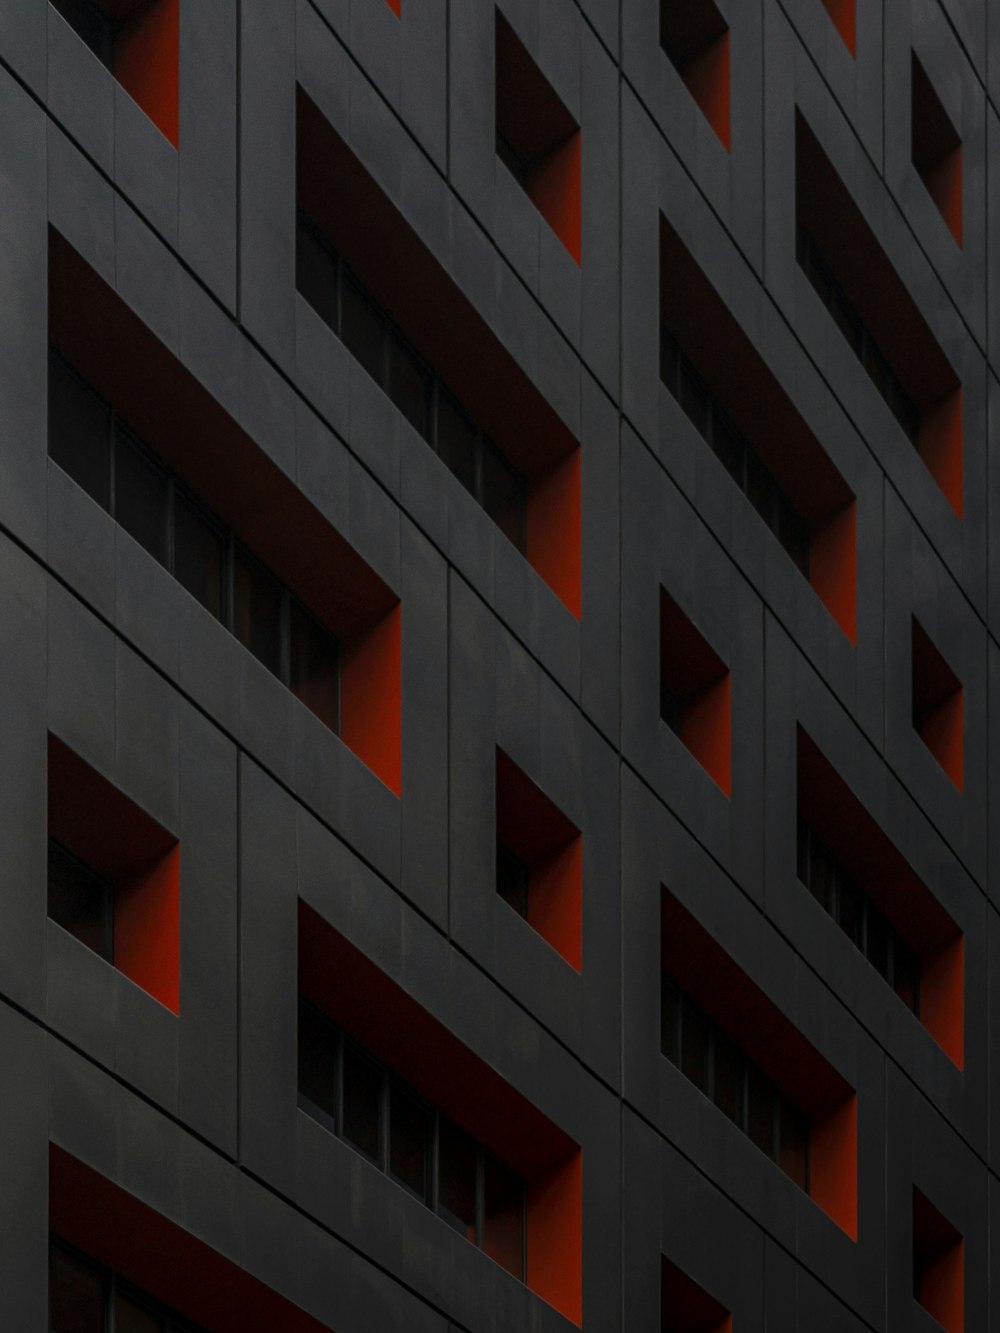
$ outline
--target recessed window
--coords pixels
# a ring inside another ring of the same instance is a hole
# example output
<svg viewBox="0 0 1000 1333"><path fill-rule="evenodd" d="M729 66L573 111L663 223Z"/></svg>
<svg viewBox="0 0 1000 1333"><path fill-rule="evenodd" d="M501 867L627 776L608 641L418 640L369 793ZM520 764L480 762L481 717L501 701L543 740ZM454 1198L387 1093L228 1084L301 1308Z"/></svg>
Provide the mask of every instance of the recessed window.
<svg viewBox="0 0 1000 1333"><path fill-rule="evenodd" d="M743 1132L802 1189L809 1190L809 1122L800 1110L738 1049L721 1028L701 1011L665 973L661 980L661 1047L663 1054Z"/></svg>
<svg viewBox="0 0 1000 1333"><path fill-rule="evenodd" d="M660 593L660 716L728 797L731 791L731 685L729 669L700 632L662 587Z"/></svg>
<svg viewBox="0 0 1000 1333"><path fill-rule="evenodd" d="M497 749L496 786L496 887L498 895L578 971L582 968L582 842L579 830L501 749Z"/></svg>
<svg viewBox="0 0 1000 1333"><path fill-rule="evenodd" d="M178 146L179 0L50 0L54 7L174 146Z"/></svg>
<svg viewBox="0 0 1000 1333"><path fill-rule="evenodd" d="M178 840L52 734L48 741L48 918L175 1013L179 1012L179 913L180 861Z"/></svg>
<svg viewBox="0 0 1000 1333"><path fill-rule="evenodd" d="M661 1260L661 1333L732 1333L733 1321L729 1311L681 1269L664 1256Z"/></svg>
<svg viewBox="0 0 1000 1333"><path fill-rule="evenodd" d="M49 1250L49 1333L202 1333L197 1327L179 1317L144 1293L129 1284L116 1273L52 1237Z"/></svg>
<svg viewBox="0 0 1000 1333"><path fill-rule="evenodd" d="M933 1317L946 1333L964 1333L964 1245L961 1233L930 1201L920 1190L914 1188L912 1197L913 1217L913 1298Z"/></svg>
<svg viewBox="0 0 1000 1333"><path fill-rule="evenodd" d="M911 53L911 152L912 162L957 244L961 247L963 235L963 199L962 142L916 53Z"/></svg>
<svg viewBox="0 0 1000 1333"><path fill-rule="evenodd" d="M108 402L102 399L53 348L49 353L49 455L216 618L334 732L339 730L339 642L250 551L246 548L154 454Z"/></svg>
<svg viewBox="0 0 1000 1333"><path fill-rule="evenodd" d="M856 53L857 0L822 0L822 3L838 33L853 57Z"/></svg>
<svg viewBox="0 0 1000 1333"><path fill-rule="evenodd" d="M730 146L730 30L713 0L660 0L660 40L663 48L693 98L727 150Z"/></svg>
<svg viewBox="0 0 1000 1333"><path fill-rule="evenodd" d="M524 1181L391 1073L302 996L299 1001L298 1106L337 1135L521 1281L525 1280L525 1225L526 1189Z"/></svg>
<svg viewBox="0 0 1000 1333"><path fill-rule="evenodd" d="M500 11L496 9L495 44L496 108L496 154L538 209L578 265L581 260L581 133L578 125Z"/></svg>
<svg viewBox="0 0 1000 1333"><path fill-rule="evenodd" d="M959 791L964 786L964 692L960 681L918 621L914 616L911 621L912 701L912 726Z"/></svg>

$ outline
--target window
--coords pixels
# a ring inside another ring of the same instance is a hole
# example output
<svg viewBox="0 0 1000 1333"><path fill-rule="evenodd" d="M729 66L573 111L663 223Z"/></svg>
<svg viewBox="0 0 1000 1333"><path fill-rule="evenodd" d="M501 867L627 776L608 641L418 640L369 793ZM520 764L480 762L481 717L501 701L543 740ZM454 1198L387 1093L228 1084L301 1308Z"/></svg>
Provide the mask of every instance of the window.
<svg viewBox="0 0 1000 1333"><path fill-rule="evenodd" d="M54 7L176 148L178 144L179 0L50 0Z"/></svg>
<svg viewBox="0 0 1000 1333"><path fill-rule="evenodd" d="M499 10L495 13L496 154L520 185L578 265L581 261L581 133L578 125Z"/></svg>
<svg viewBox="0 0 1000 1333"><path fill-rule="evenodd" d="M679 738L727 796L731 794L731 683L729 669L673 599L661 588L660 595L660 717Z"/></svg>
<svg viewBox="0 0 1000 1333"><path fill-rule="evenodd" d="M796 111L796 242L798 263L820 299L958 518L964 513L962 385L955 370L915 302L805 118Z"/></svg>
<svg viewBox="0 0 1000 1333"><path fill-rule="evenodd" d="M856 55L857 0L822 0L823 5L827 12L833 24L852 56Z"/></svg>
<svg viewBox="0 0 1000 1333"><path fill-rule="evenodd" d="M906 1005L959 1069L964 1063L964 944L962 932L859 798L800 725L797 736L798 877Z"/></svg>
<svg viewBox="0 0 1000 1333"><path fill-rule="evenodd" d="M661 1260L661 1333L732 1333L733 1321L729 1311L679 1267L663 1256Z"/></svg>
<svg viewBox="0 0 1000 1333"><path fill-rule="evenodd" d="M964 732L964 693L961 683L916 618L911 617L911 634L912 726L959 791L963 790L964 780L963 754Z"/></svg>
<svg viewBox="0 0 1000 1333"><path fill-rule="evenodd" d="M435 374L429 370L308 217L298 213L297 282L299 290L385 392L516 547L525 551L525 482Z"/></svg>
<svg viewBox="0 0 1000 1333"><path fill-rule="evenodd" d="M53 735L48 736L48 917L174 1013L179 1012L179 933L180 847L175 837Z"/></svg>
<svg viewBox="0 0 1000 1333"><path fill-rule="evenodd" d="M663 48L690 93L726 149L730 149L730 32L725 20L712 0L660 0L660 40Z"/></svg>
<svg viewBox="0 0 1000 1333"><path fill-rule="evenodd" d="M49 1333L199 1333L195 1325L184 1321L147 1295L125 1282L119 1275L53 1237L50 1241L49 1258Z"/></svg>
<svg viewBox="0 0 1000 1333"><path fill-rule="evenodd" d="M856 640L856 507L854 495L779 382L677 232L661 214L660 223L660 373L662 381L725 470L853 644Z"/></svg>
<svg viewBox="0 0 1000 1333"><path fill-rule="evenodd" d="M961 140L941 102L924 68L915 53L911 53L911 154L912 162L959 248L963 242L962 153Z"/></svg>
<svg viewBox="0 0 1000 1333"><path fill-rule="evenodd" d="M53 348L49 353L49 455L216 618L333 731L339 731L339 642L253 554L169 471L119 415L70 366Z"/></svg>
<svg viewBox="0 0 1000 1333"><path fill-rule="evenodd" d="M756 1066L745 1057L718 1026L697 1008L665 972L661 979L661 1048L664 1055L773 1161L803 1189L809 1191L809 1126L806 1117Z"/></svg>
<svg viewBox="0 0 1000 1333"><path fill-rule="evenodd" d="M582 838L574 824L499 747L496 753L496 887L499 897L531 926L578 972L582 966Z"/></svg>
<svg viewBox="0 0 1000 1333"><path fill-rule="evenodd" d="M914 1188L912 1197L913 1219L913 1297L938 1323L946 1333L964 1333L964 1244L962 1235L919 1189Z"/></svg>
<svg viewBox="0 0 1000 1333"><path fill-rule="evenodd" d="M300 995L299 1004L298 1091L299 1107L341 1138L521 1281L525 1281L526 1193L524 1181L396 1077Z"/></svg>
<svg viewBox="0 0 1000 1333"><path fill-rule="evenodd" d="M838 863L830 849L816 836L805 822L800 819L798 838L798 875L800 880L911 1011L920 1017L920 970L918 958L877 909L860 887Z"/></svg>

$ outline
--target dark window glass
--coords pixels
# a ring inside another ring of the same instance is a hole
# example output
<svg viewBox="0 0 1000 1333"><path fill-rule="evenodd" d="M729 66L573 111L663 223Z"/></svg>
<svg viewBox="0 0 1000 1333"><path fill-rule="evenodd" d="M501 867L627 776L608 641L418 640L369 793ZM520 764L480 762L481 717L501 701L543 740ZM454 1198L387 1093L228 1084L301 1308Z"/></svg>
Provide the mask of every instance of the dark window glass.
<svg viewBox="0 0 1000 1333"><path fill-rule="evenodd" d="M428 414L430 390L430 376L417 358L394 332L389 338L389 394L395 404L419 433L426 436L428 432Z"/></svg>
<svg viewBox="0 0 1000 1333"><path fill-rule="evenodd" d="M335 333L338 329L337 306L337 258L320 239L311 225L300 217L298 222L296 244L296 282L298 290Z"/></svg>
<svg viewBox="0 0 1000 1333"><path fill-rule="evenodd" d="M866 925L866 955L869 961L886 981L889 977L889 931L883 918L874 909L868 908Z"/></svg>
<svg viewBox="0 0 1000 1333"><path fill-rule="evenodd" d="M664 975L661 979L661 1049L663 1054L675 1064L679 1064L680 1054L681 997L677 987Z"/></svg>
<svg viewBox="0 0 1000 1333"><path fill-rule="evenodd" d="M496 153L505 166L522 186L527 189L529 166L517 153L498 129L496 133Z"/></svg>
<svg viewBox="0 0 1000 1333"><path fill-rule="evenodd" d="M772 528L776 527L775 508L775 489L773 481L763 464L752 453L747 456L747 494L751 503L763 520Z"/></svg>
<svg viewBox="0 0 1000 1333"><path fill-rule="evenodd" d="M731 476L742 488L744 484L745 447L741 438L721 413L716 413L713 424L712 445L713 450Z"/></svg>
<svg viewBox="0 0 1000 1333"><path fill-rule="evenodd" d="M113 959L113 893L111 885L51 838L48 845L48 914L51 919L107 961Z"/></svg>
<svg viewBox="0 0 1000 1333"><path fill-rule="evenodd" d="M523 1185L519 1178L493 1159L486 1157L484 1164L484 1229L483 1250L505 1269L519 1279L523 1277L524 1203Z"/></svg>
<svg viewBox="0 0 1000 1333"><path fill-rule="evenodd" d="M175 494L174 523L174 575L184 588L190 593L216 618L223 619L223 573L225 565L226 542L223 532L178 490Z"/></svg>
<svg viewBox="0 0 1000 1333"><path fill-rule="evenodd" d="M893 987L896 994L915 1014L919 1015L918 963L915 957L900 941L896 939L893 950Z"/></svg>
<svg viewBox="0 0 1000 1333"><path fill-rule="evenodd" d="M477 1243L476 1210L477 1147L470 1138L451 1123L443 1119L439 1123L438 1148L438 1213L445 1221L468 1240Z"/></svg>
<svg viewBox="0 0 1000 1333"><path fill-rule="evenodd" d="M678 383L680 360L677 346L673 339L661 327L660 362L660 379L676 398L679 392Z"/></svg>
<svg viewBox="0 0 1000 1333"><path fill-rule="evenodd" d="M503 900L523 917L527 917L529 874L527 868L515 857L498 843L497 846L497 891Z"/></svg>
<svg viewBox="0 0 1000 1333"><path fill-rule="evenodd" d="M116 431L114 488L114 516L117 522L161 564L167 564L167 541L169 486L167 475L148 460L123 430Z"/></svg>
<svg viewBox="0 0 1000 1333"><path fill-rule="evenodd" d="M437 398L436 433L435 444L436 450L450 470L471 493L475 494L475 476L478 433L452 396L439 385Z"/></svg>
<svg viewBox="0 0 1000 1333"><path fill-rule="evenodd" d="M380 385L384 385L384 360L386 333L385 322L379 311L375 308L352 278L346 272L342 275L341 292L341 337L351 353Z"/></svg>
<svg viewBox="0 0 1000 1333"><path fill-rule="evenodd" d="M710 1033L708 1021L688 1004L684 1004L682 1012L681 1033L681 1066L683 1074L704 1092L708 1090L709 1045Z"/></svg>
<svg viewBox="0 0 1000 1333"><path fill-rule="evenodd" d="M804 523L779 492L777 496L778 508L778 530L777 534L782 545L797 567L804 575L808 576L808 533Z"/></svg>
<svg viewBox="0 0 1000 1333"><path fill-rule="evenodd" d="M838 873L837 898L837 921L854 945L860 946L862 938L862 921L864 904L857 890L850 884L845 875Z"/></svg>
<svg viewBox="0 0 1000 1333"><path fill-rule="evenodd" d="M233 633L273 674L280 675L281 665L280 637L281 615L281 591L279 585L261 565L238 547L235 555L233 581Z"/></svg>
<svg viewBox="0 0 1000 1333"><path fill-rule="evenodd" d="M57 353L50 351L48 390L48 451L53 460L103 508L109 509L110 445L111 408L76 376Z"/></svg>
<svg viewBox="0 0 1000 1333"><path fill-rule="evenodd" d="M293 601L290 605L290 687L293 693L331 729L336 732L339 725L339 695L338 648L337 640L324 628Z"/></svg>
<svg viewBox="0 0 1000 1333"><path fill-rule="evenodd" d="M53 5L101 62L109 69L113 69L114 25L111 19L103 13L94 0L52 0Z"/></svg>
<svg viewBox="0 0 1000 1333"><path fill-rule="evenodd" d="M81 1262L58 1247L51 1247L50 1252L50 1290L49 1323L50 1333L104 1333L105 1277L101 1272Z"/></svg>
<svg viewBox="0 0 1000 1333"><path fill-rule="evenodd" d="M747 1072L747 1132L752 1141L768 1156L773 1159L775 1155L774 1134L774 1089L770 1081L753 1066L749 1064Z"/></svg>
<svg viewBox="0 0 1000 1333"><path fill-rule="evenodd" d="M481 455L482 506L508 539L521 551L524 545L523 523L524 519L523 484L519 476L491 445L484 443Z"/></svg>
<svg viewBox="0 0 1000 1333"><path fill-rule="evenodd" d="M407 1188L422 1200L426 1201L428 1192L428 1171L430 1128L430 1118L425 1108L404 1090L394 1084L390 1091L389 1172L393 1179Z"/></svg>
<svg viewBox="0 0 1000 1333"><path fill-rule="evenodd" d="M826 301L837 325L857 355L862 356L864 343L871 340L865 339L864 330L860 320L853 309L833 287L831 283L825 282Z"/></svg>
<svg viewBox="0 0 1000 1333"><path fill-rule="evenodd" d="M710 430L711 403L703 382L686 360L682 358L680 367L679 386L679 399L681 406L700 433L707 438Z"/></svg>
<svg viewBox="0 0 1000 1333"><path fill-rule="evenodd" d="M307 1001L300 999L298 1015L298 1101L300 1106L332 1132L337 1130L337 1050L338 1038L336 1029Z"/></svg>
<svg viewBox="0 0 1000 1333"><path fill-rule="evenodd" d="M120 1292L116 1292L114 1305L115 1309L115 1320L114 1327L115 1333L164 1333L167 1327L163 1318L138 1304L134 1300Z"/></svg>
<svg viewBox="0 0 1000 1333"><path fill-rule="evenodd" d="M785 1098L780 1098L779 1141L779 1165L802 1189L807 1188L807 1151L808 1129L804 1118Z"/></svg>
<svg viewBox="0 0 1000 1333"><path fill-rule="evenodd" d="M832 864L813 839L810 839L809 880L809 888L815 898L828 912L832 911L834 882L835 878Z"/></svg>
<svg viewBox="0 0 1000 1333"><path fill-rule="evenodd" d="M343 1049L343 1135L354 1146L376 1163L381 1163L381 1101L382 1073L346 1042Z"/></svg>
<svg viewBox="0 0 1000 1333"><path fill-rule="evenodd" d="M665 681L661 679L660 688L660 714L662 719L676 734L680 734L683 705L679 695L675 693Z"/></svg>
<svg viewBox="0 0 1000 1333"><path fill-rule="evenodd" d="M742 1055L722 1034L717 1032L714 1041L714 1068L713 1099L716 1105L735 1123L742 1128L743 1121L744 1071L745 1062Z"/></svg>

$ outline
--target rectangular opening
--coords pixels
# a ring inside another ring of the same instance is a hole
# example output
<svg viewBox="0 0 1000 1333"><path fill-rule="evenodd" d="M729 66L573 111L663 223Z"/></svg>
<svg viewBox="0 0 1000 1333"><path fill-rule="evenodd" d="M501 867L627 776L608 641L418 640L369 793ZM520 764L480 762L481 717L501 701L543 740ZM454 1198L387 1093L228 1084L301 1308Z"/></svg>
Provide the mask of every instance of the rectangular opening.
<svg viewBox="0 0 1000 1333"><path fill-rule="evenodd" d="M180 1010L180 847L177 839L51 733L48 738L48 916L175 1014Z"/></svg>
<svg viewBox="0 0 1000 1333"><path fill-rule="evenodd" d="M855 1091L736 964L719 943L667 889L661 886L661 1047L663 1054L749 1138L832 1218L851 1238L857 1240L857 1101Z"/></svg>
<svg viewBox="0 0 1000 1333"><path fill-rule="evenodd" d="M248 1333L330 1333L327 1328L219 1252L52 1143L49 1149L49 1221L51 1237L49 1277L51 1333L226 1333L237 1328Z"/></svg>
<svg viewBox="0 0 1000 1333"><path fill-rule="evenodd" d="M176 149L179 141L179 28L180 0L50 0L54 7L172 144Z"/></svg>
<svg viewBox="0 0 1000 1333"><path fill-rule="evenodd" d="M962 386L956 373L804 117L796 111L796 187L797 255L799 265L957 516L963 516L963 465Z"/></svg>
<svg viewBox="0 0 1000 1333"><path fill-rule="evenodd" d="M962 147L961 140L915 52L911 52L911 160L958 246L962 246L963 227L962 174Z"/></svg>
<svg viewBox="0 0 1000 1333"><path fill-rule="evenodd" d="M662 1255L661 1260L661 1333L733 1333L733 1320L729 1311L674 1263Z"/></svg>
<svg viewBox="0 0 1000 1333"><path fill-rule="evenodd" d="M729 474L822 601L851 643L856 643L856 506L853 494L726 305L672 227L661 214L660 225L661 337L661 378Z"/></svg>
<svg viewBox="0 0 1000 1333"><path fill-rule="evenodd" d="M498 894L576 970L582 970L582 840L579 830L517 765L499 747L496 752L496 877Z"/></svg>
<svg viewBox="0 0 1000 1333"><path fill-rule="evenodd" d="M348 745L397 796L401 789L401 617L399 600L311 504L56 231L50 230L49 456L101 505L267 668Z"/></svg>
<svg viewBox="0 0 1000 1333"><path fill-rule="evenodd" d="M964 1333L964 1242L960 1233L920 1190L914 1187L912 1197L913 1219L913 1298L939 1323L946 1333Z"/></svg>
<svg viewBox="0 0 1000 1333"><path fill-rule="evenodd" d="M425 1184L423 1200L451 1225L578 1326L582 1317L582 1154L579 1146L307 905L299 902L299 995L315 1015L299 1022L299 1096L307 1112L338 1133L381 1169L393 1174L392 1132L384 1111L395 1087L405 1102L406 1144L435 1144L440 1165L435 1179L429 1156L400 1151L405 1186L416 1181L422 1159ZM348 1057L366 1064L367 1073L337 1071ZM303 1043L309 1043L311 1069L303 1073ZM345 1098L350 1087L351 1119Z"/></svg>
<svg viewBox="0 0 1000 1333"><path fill-rule="evenodd" d="M314 104L300 89L297 104L297 284L300 292L349 349L575 617L580 615L580 444Z"/></svg>
<svg viewBox="0 0 1000 1333"><path fill-rule="evenodd" d="M691 95L726 149L730 150L730 30L713 0L695 0L683 4L675 0L660 0L660 43Z"/></svg>
<svg viewBox="0 0 1000 1333"><path fill-rule="evenodd" d="M731 796L731 681L730 670L673 599L661 587L660 592L660 715L726 795Z"/></svg>
<svg viewBox="0 0 1000 1333"><path fill-rule="evenodd" d="M916 618L911 616L912 711L912 726L959 791L964 787L964 694L962 684Z"/></svg>
<svg viewBox="0 0 1000 1333"><path fill-rule="evenodd" d="M960 930L801 726L797 740L799 841L798 872L802 882L914 1014L960 1070L964 1062L964 945Z"/></svg>
<svg viewBox="0 0 1000 1333"><path fill-rule="evenodd" d="M496 153L527 194L578 265L581 261L581 134L579 126L546 79L506 19L495 10Z"/></svg>

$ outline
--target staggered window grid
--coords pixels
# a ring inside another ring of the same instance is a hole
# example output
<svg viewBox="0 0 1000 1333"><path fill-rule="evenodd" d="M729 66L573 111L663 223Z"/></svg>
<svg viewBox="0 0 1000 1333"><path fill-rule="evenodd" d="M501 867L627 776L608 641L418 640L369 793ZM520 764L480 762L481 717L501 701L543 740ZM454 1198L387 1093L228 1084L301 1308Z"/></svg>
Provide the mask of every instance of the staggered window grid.
<svg viewBox="0 0 1000 1333"><path fill-rule="evenodd" d="M203 503L156 456L110 405L53 348L49 353L49 455L159 563L333 731L339 730L339 642Z"/></svg>
<svg viewBox="0 0 1000 1333"><path fill-rule="evenodd" d="M525 552L526 482L438 376L418 355L385 311L375 302L313 220L300 210L298 214L296 265L298 290L469 492L519 551Z"/></svg>
<svg viewBox="0 0 1000 1333"><path fill-rule="evenodd" d="M916 1016L920 1016L919 960L856 882L839 863L832 853L802 819L798 822L798 877L856 947Z"/></svg>
<svg viewBox="0 0 1000 1333"><path fill-rule="evenodd" d="M109 963L114 962L114 886L50 836L48 843L47 916Z"/></svg>
<svg viewBox="0 0 1000 1333"><path fill-rule="evenodd" d="M797 225L797 261L821 300L913 446L919 446L920 411L904 389L875 340L838 282L816 241L802 225Z"/></svg>
<svg viewBox="0 0 1000 1333"><path fill-rule="evenodd" d="M665 973L661 978L661 1047L663 1055L803 1190L809 1191L809 1124L805 1116L777 1088L771 1080L733 1044L719 1026L694 1004Z"/></svg>
<svg viewBox="0 0 1000 1333"><path fill-rule="evenodd" d="M182 1319L158 1302L123 1280L119 1275L52 1236L49 1253L49 1333L204 1333L199 1328Z"/></svg>
<svg viewBox="0 0 1000 1333"><path fill-rule="evenodd" d="M522 1282L526 1278L526 1193L523 1181L351 1039L312 1004L300 996L298 1030L298 1107L358 1152Z"/></svg>
<svg viewBox="0 0 1000 1333"><path fill-rule="evenodd" d="M806 522L783 492L767 467L736 426L666 327L661 325L660 377L688 417L804 576L809 577L809 529Z"/></svg>

